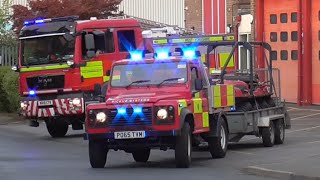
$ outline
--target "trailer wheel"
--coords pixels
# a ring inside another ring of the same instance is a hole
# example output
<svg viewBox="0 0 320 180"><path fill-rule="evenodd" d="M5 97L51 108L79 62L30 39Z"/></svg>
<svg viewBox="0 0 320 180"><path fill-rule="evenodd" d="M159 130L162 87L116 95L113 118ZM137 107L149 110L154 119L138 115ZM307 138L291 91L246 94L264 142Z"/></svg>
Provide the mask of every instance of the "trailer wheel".
<svg viewBox="0 0 320 180"><path fill-rule="evenodd" d="M104 168L106 162L108 151L107 147L105 142L97 141L95 141L89 140L89 155L90 163L92 168Z"/></svg>
<svg viewBox="0 0 320 180"><path fill-rule="evenodd" d="M272 147L274 145L275 139L275 129L273 121L270 121L270 123L269 127L265 127L261 128L261 133L263 144L266 147Z"/></svg>
<svg viewBox="0 0 320 180"><path fill-rule="evenodd" d="M275 144L283 144L285 137L285 127L283 121L284 120L279 120L275 122Z"/></svg>
<svg viewBox="0 0 320 180"><path fill-rule="evenodd" d="M209 146L209 150L211 154L212 158L224 158L227 152L228 140L228 132L226 124L227 123L223 120L221 123L220 128L219 137L217 137L209 138L208 144Z"/></svg>
<svg viewBox="0 0 320 180"><path fill-rule="evenodd" d="M133 152L132 153L133 157L136 162L147 162L149 158L150 154L150 149L148 148L144 149L140 149L136 150Z"/></svg>
<svg viewBox="0 0 320 180"><path fill-rule="evenodd" d="M49 120L44 122L46 122L46 126L49 133L53 138L64 137L66 134L68 130L69 126L67 122L63 119L53 119Z"/></svg>
<svg viewBox="0 0 320 180"><path fill-rule="evenodd" d="M180 135L176 137L175 150L175 155L176 167L181 168L189 168L189 167L191 163L192 143L191 140L191 129L189 123L185 122L181 130L181 135Z"/></svg>

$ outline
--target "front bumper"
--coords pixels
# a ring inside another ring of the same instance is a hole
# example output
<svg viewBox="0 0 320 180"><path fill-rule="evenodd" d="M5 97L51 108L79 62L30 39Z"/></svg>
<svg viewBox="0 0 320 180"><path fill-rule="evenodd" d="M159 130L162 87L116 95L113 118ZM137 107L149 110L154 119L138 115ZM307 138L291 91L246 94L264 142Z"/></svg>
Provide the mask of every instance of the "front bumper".
<svg viewBox="0 0 320 180"><path fill-rule="evenodd" d="M144 139L152 138L157 137L174 136L180 135L180 131L178 130L174 130L170 131L145 131L146 137ZM84 136L84 140L115 140L113 131L112 133L95 134L91 134L85 133ZM126 139L129 140L135 140L133 139Z"/></svg>
<svg viewBox="0 0 320 180"><path fill-rule="evenodd" d="M174 148L175 141L175 137L179 135L180 135L180 131L174 130L172 131L145 131L146 136L144 137L146 138L130 139L115 139L114 137L114 133L96 134L85 134L84 137L85 140L95 141L97 140L101 141L106 141L108 145L108 149L121 150L129 151L138 148L159 148L163 150L170 149Z"/></svg>
<svg viewBox="0 0 320 180"><path fill-rule="evenodd" d="M59 116L69 116L80 115L84 114L84 99L82 98L77 98L81 100L79 105L74 105L71 103L74 98L67 98L65 99L61 99L45 100L49 103L47 104L41 105L40 101L41 102L45 102L46 101L34 100L27 100L19 102L24 104L24 106L20 108L20 114L25 117L30 119L34 119L47 118Z"/></svg>

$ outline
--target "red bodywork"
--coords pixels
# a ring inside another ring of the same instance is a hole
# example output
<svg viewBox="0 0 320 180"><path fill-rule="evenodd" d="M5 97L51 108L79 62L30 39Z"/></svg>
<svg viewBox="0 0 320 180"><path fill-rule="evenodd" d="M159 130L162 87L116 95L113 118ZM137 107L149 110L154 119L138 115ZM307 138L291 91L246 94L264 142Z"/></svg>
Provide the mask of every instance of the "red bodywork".
<svg viewBox="0 0 320 180"><path fill-rule="evenodd" d="M187 61L188 75L188 81L184 84L176 84L164 85L157 87L152 85L148 86L133 86L126 89L125 87L119 88L115 88L111 87L110 82L107 91L106 102L97 104L88 105L86 112L86 131L89 135L100 134L109 134L112 139L112 133L118 131L128 131L143 130L151 132L172 131L179 131L181 127L180 120L180 115L178 114L179 104L178 100L184 99L190 107L191 110L193 108L191 91L190 91L192 82L190 80L191 78L190 65L193 64L192 61ZM152 113L152 124L148 126L128 126L108 127L107 124L102 127L95 127L89 124L89 121L96 117L90 117L90 111L97 111L115 109L123 107L134 107L138 105L145 107L150 107L153 109L160 106L168 106L170 105L174 107L175 111L173 123L168 125L161 124L157 125L156 120L156 115ZM201 119L195 118L195 126L194 133L208 132L210 128L203 128ZM203 111L208 111L208 104L207 97L201 100L203 101ZM129 60L116 62L117 65L122 64L134 63ZM154 63L156 60L145 60L141 62L136 62L137 64L142 63ZM179 62L180 58L170 60Z"/></svg>
<svg viewBox="0 0 320 180"><path fill-rule="evenodd" d="M108 80L107 76L107 71L110 69L113 62L119 60L124 59L128 56L129 52L119 52L119 46L117 32L121 30L132 30L134 31L136 47L139 48L143 47L142 31L138 22L133 19L118 19L114 20L107 19L103 20L98 20L78 21L76 24L76 32L85 31L90 32L97 29L102 30L112 29L114 42L115 51L111 53L100 54L88 61L82 58L83 40L83 36L76 36L75 40L74 55L74 63L79 65L93 62L102 61L103 71L103 76L91 78L83 78L80 67L73 68L69 67L51 70L39 69L41 70L31 71L32 66L28 67L22 66L23 50L22 44L20 45L19 56L19 69L27 69L27 71L21 71L19 81L21 97L22 96L26 98L21 102L25 102L25 107L21 108L22 114L29 118L51 117L51 115L84 115L85 100L82 95L76 95L85 92L93 91L94 87L94 84L101 84ZM29 91L34 89L30 89L27 84L27 78L32 77L49 76L52 75L64 75L64 88L35 90L37 96L36 100L29 100ZM53 107L43 108L38 108L37 101L46 96L51 96L56 98L48 98L54 102ZM82 103L78 110L74 108L70 109L69 101L74 98L80 98ZM63 97L57 98L59 95L66 95ZM45 66L44 64L39 67Z"/></svg>

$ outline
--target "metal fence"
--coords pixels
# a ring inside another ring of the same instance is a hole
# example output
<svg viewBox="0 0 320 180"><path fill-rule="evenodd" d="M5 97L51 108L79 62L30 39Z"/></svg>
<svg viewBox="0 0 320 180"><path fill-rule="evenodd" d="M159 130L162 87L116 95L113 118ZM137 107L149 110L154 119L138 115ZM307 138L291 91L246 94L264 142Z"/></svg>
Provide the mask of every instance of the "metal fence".
<svg viewBox="0 0 320 180"><path fill-rule="evenodd" d="M18 50L17 46L6 46L0 45L0 66L10 66L15 65L18 58Z"/></svg>

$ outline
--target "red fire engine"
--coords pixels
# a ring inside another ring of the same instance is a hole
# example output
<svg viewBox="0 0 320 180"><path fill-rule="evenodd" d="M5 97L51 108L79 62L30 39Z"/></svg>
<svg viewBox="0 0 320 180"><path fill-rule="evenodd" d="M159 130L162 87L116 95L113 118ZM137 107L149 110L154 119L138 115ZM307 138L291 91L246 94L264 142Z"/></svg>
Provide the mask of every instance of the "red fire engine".
<svg viewBox="0 0 320 180"><path fill-rule="evenodd" d="M94 102L98 102L98 96L95 94L102 94L95 89L97 84L103 84L102 92L106 90L106 83L109 79L108 71L113 61L126 58L131 50L138 49L143 45L142 32L139 22L133 19L106 19L100 20L94 19L78 21L78 17L70 16L72 17L66 17L46 19L38 19L30 21L26 21L20 33L19 42L19 60L18 65L12 68L20 73L20 93L23 98L21 102L21 114L27 119L31 120L30 125L35 127L39 126L39 120L45 120L48 131L52 137L62 137L67 133L70 123L74 130L83 129L83 123L85 119L85 109L86 105Z"/></svg>

